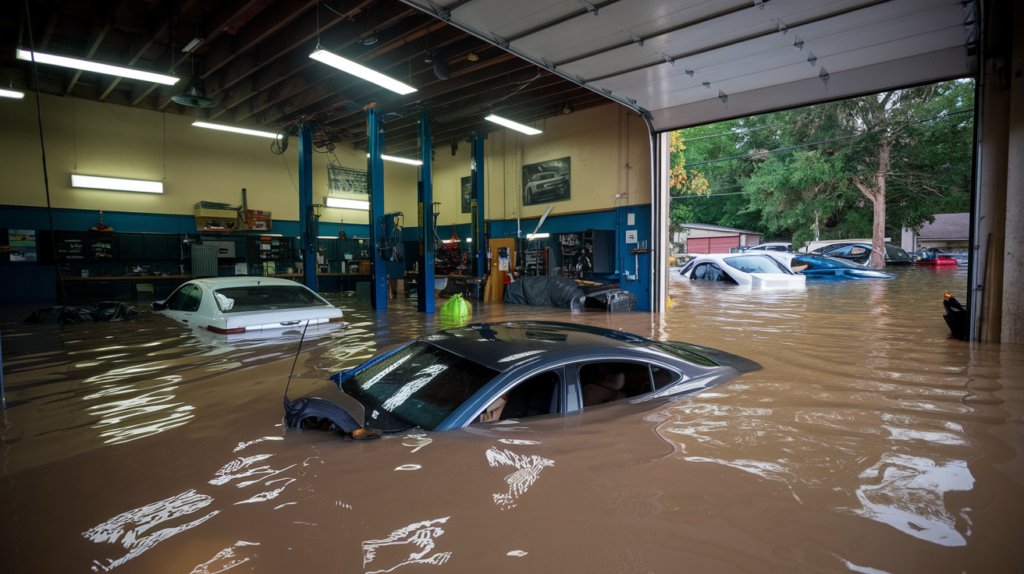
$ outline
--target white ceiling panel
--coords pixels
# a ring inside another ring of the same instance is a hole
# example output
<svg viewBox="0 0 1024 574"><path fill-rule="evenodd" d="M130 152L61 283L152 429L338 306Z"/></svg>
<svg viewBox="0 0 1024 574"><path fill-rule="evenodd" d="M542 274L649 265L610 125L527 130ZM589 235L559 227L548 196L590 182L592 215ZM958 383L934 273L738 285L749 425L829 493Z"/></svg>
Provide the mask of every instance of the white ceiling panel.
<svg viewBox="0 0 1024 574"><path fill-rule="evenodd" d="M878 53L873 61L882 61L920 54L922 50L947 48L949 44L933 47L925 40L925 35L937 31L945 31L946 42L963 42L962 26L955 21L959 7L946 6L922 14L891 20L884 19L872 25L845 30L834 22L820 22L800 30L797 34L806 41L802 50L793 49L793 32L785 36L777 34L733 45L669 64L665 63L605 79L593 83L617 93L622 90L632 93L641 88L650 96L667 91L671 85L686 84L701 86L702 80L709 80L714 88L721 82L738 76L780 67L791 63L805 66L808 73L819 74L806 60L812 52L817 58L817 65L840 71L839 63L831 61L834 56L872 45L887 45L890 53ZM908 38L903 33L911 23L912 19L916 33ZM693 78L685 74L685 69L695 70ZM901 43L892 43L899 39L908 40Z"/></svg>
<svg viewBox="0 0 1024 574"><path fill-rule="evenodd" d="M453 6L450 15L426 5L427 0L403 0L493 43L495 34L511 42L502 48L603 94L648 115L658 131L908 85L972 74L977 63L968 54L963 0L765 0L763 10L752 0L638 0L586 1L598 8L598 16L585 12L581 0L467 0L446 0L437 4ZM823 66L830 74L827 86L819 76ZM797 36L803 41L802 51L793 47ZM719 89L729 96L725 104L719 98ZM817 59L813 66L807 59L812 52Z"/></svg>
<svg viewBox="0 0 1024 574"><path fill-rule="evenodd" d="M830 75L828 91L821 90L821 81L816 77L788 83L776 83L768 87L736 93L730 96L727 108L716 98L674 107L652 110L652 121L658 132L699 125L736 117L740 117L845 97L878 92L897 86L909 85L969 75L976 72L963 56L963 49L958 47L913 57L893 60Z"/></svg>
<svg viewBox="0 0 1024 574"><path fill-rule="evenodd" d="M746 8L757 10L749 0L707 0L700 2L662 2L658 0L622 0L599 10L599 16L588 14L553 27L531 34L513 42L514 47L530 53L535 53L555 63L577 58L589 53L610 48L623 43L632 43L630 32L642 38L646 38L660 32L707 19L721 13Z"/></svg>

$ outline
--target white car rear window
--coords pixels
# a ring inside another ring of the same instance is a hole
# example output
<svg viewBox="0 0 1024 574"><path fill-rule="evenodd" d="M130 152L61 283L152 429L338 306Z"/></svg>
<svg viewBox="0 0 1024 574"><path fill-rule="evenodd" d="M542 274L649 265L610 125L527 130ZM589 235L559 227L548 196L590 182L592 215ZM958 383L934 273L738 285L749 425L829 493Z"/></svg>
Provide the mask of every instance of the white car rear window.
<svg viewBox="0 0 1024 574"><path fill-rule="evenodd" d="M214 291L216 300L221 313L236 313L243 312L330 306L330 304L308 289L299 285L292 286L272 285L258 285L252 286L222 288Z"/></svg>

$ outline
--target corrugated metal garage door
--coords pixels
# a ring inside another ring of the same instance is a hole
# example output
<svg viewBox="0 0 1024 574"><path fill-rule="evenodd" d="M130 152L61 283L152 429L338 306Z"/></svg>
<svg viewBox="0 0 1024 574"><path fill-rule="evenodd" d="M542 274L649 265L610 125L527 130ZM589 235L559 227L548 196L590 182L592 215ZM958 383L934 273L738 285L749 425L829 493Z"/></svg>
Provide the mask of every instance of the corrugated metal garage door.
<svg viewBox="0 0 1024 574"><path fill-rule="evenodd" d="M691 238L687 240L687 254L705 254L709 253L710 244L709 243L709 238Z"/></svg>
<svg viewBox="0 0 1024 574"><path fill-rule="evenodd" d="M733 236L731 237L721 237L709 238L709 251L706 253L729 253L731 248L739 246L739 236Z"/></svg>

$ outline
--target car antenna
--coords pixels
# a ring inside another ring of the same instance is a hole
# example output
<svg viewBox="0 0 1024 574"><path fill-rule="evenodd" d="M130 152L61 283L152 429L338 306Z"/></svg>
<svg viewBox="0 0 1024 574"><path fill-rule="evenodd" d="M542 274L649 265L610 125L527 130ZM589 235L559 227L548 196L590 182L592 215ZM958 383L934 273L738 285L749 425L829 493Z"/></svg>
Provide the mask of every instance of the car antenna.
<svg viewBox="0 0 1024 574"><path fill-rule="evenodd" d="M296 353L295 357L293 359L293 364L291 368L287 382L285 391L284 396L285 401L288 402L288 396L287 394L290 387L290 383L292 378L299 354L301 353L301 349L305 334L309 324L310 320L307 320L302 332Z"/></svg>

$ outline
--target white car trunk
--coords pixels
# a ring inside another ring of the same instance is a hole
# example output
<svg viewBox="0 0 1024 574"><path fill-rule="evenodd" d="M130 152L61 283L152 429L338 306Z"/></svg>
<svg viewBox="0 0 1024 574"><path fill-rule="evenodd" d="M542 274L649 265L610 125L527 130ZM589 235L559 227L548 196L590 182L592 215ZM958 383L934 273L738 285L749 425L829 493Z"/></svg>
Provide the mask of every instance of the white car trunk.
<svg viewBox="0 0 1024 574"><path fill-rule="evenodd" d="M286 327L303 327L307 321L320 322L326 323L332 319L338 320L342 319L342 310L332 307L313 307L311 308L295 308L275 310L253 311L234 313L221 313L210 321L210 326L225 330L245 328L247 332L268 329L278 329Z"/></svg>
<svg viewBox="0 0 1024 574"><path fill-rule="evenodd" d="M802 275L768 274L757 273L750 274L752 289L789 289L798 288L806 285L806 277Z"/></svg>

